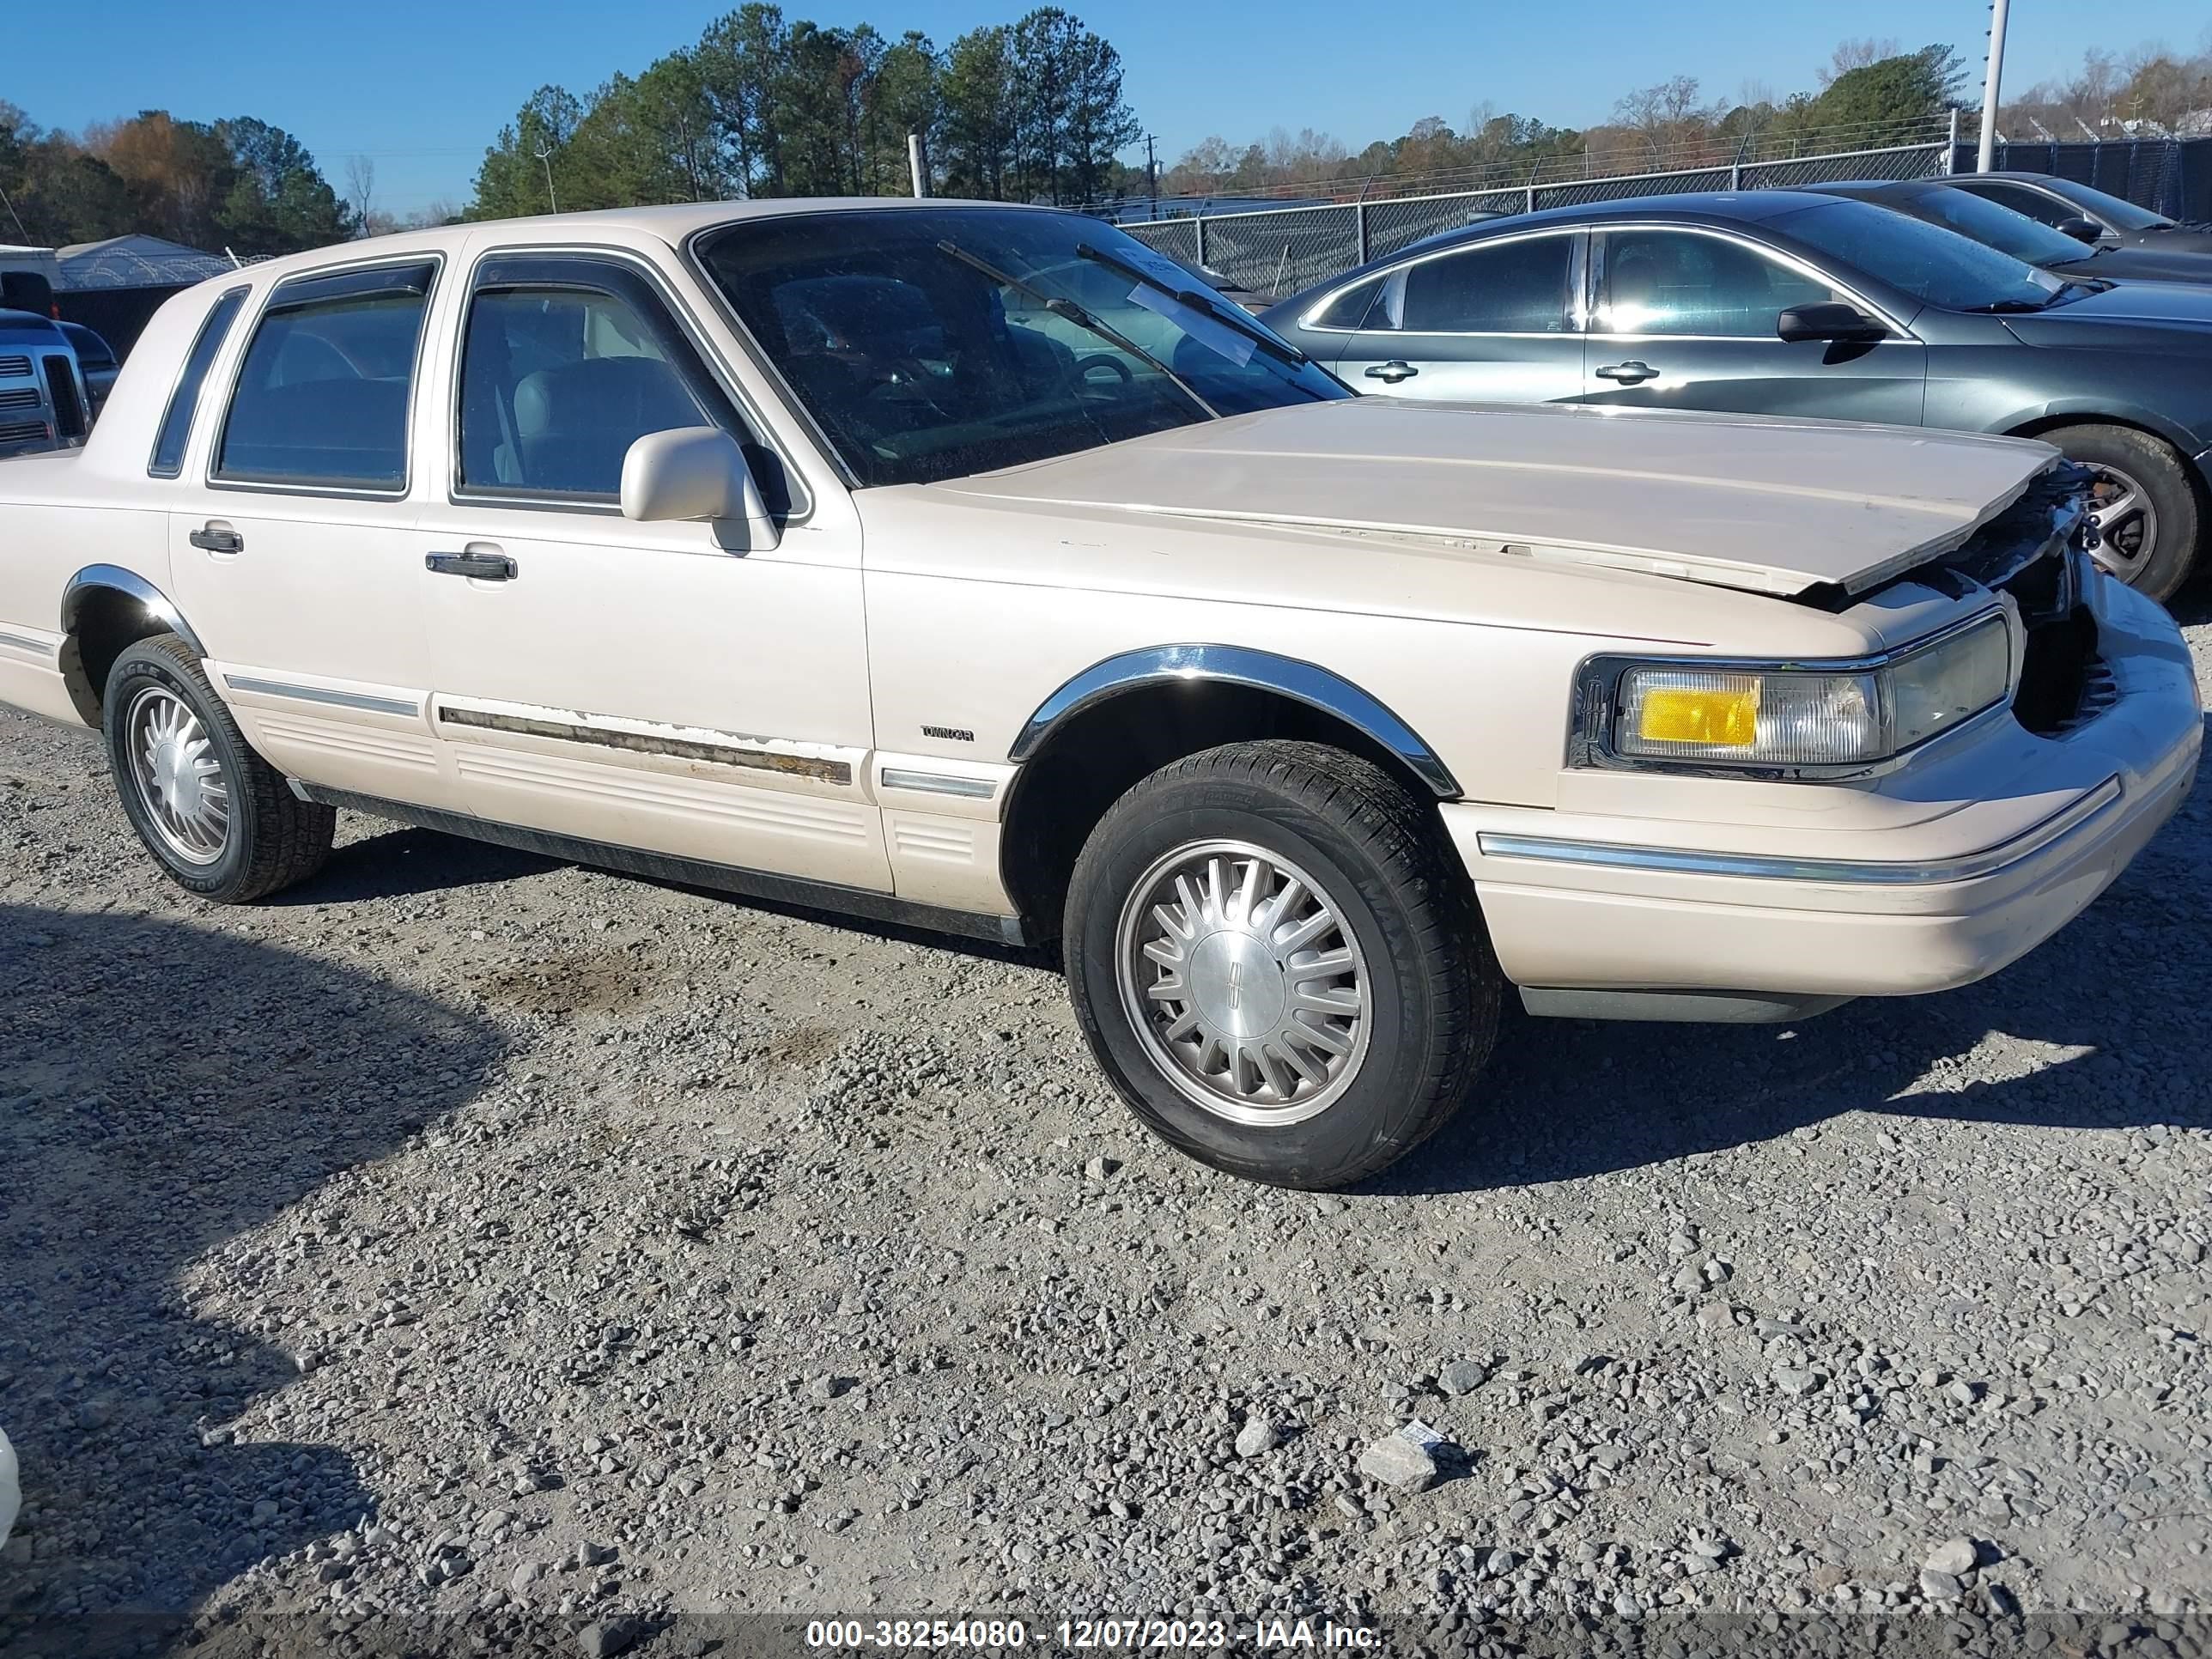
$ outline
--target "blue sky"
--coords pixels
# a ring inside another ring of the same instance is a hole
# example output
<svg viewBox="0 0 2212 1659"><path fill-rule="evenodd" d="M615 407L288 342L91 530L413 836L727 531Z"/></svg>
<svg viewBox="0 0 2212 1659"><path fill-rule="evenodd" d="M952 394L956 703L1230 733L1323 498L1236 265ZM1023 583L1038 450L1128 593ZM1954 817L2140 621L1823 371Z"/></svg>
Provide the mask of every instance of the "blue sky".
<svg viewBox="0 0 2212 1659"><path fill-rule="evenodd" d="M1575 126L1603 118L1620 92L1684 72L1699 76L1707 97L1734 97L1749 82L1781 93L1814 84L1814 73L1842 34L1949 41L1978 64L1986 47L1986 0L1863 0L1845 9L1771 0L1588 0L1581 6L1480 3L1379 6L1335 0L1270 0L1267 6L1188 0L1062 0L1122 52L1129 99L1159 142L1164 162L1212 131L1237 141L1310 125L1356 147L1435 113L1458 128L1480 102ZM692 0L518 0L497 6L481 0L389 0L372 9L237 0L215 11L162 0L106 0L94 11L60 3L25 6L8 22L0 92L43 125L69 128L153 106L196 119L250 112L291 131L315 151L335 183L354 152L374 155L378 206L403 213L440 198L465 201L483 146L536 86L552 81L580 90L690 40L729 4ZM2006 84L2018 88L2078 65L2093 14L2097 41L2119 52L2159 40L2193 49L2209 35L2204 0L2120 0L2087 13L2077 0L2014 0ZM786 0L786 13L836 25L870 21L887 34L919 27L942 45L966 28L1018 15L1024 0Z"/></svg>

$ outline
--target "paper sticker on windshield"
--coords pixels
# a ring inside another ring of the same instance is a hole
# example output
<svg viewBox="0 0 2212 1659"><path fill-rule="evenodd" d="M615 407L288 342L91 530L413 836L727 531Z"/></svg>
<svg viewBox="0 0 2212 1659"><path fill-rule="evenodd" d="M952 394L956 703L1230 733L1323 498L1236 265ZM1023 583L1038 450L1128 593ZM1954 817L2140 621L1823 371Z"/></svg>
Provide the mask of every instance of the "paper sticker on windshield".
<svg viewBox="0 0 2212 1659"><path fill-rule="evenodd" d="M1255 340L1174 296L1141 284L1131 289L1130 301L1170 320L1194 340L1240 367L1247 365L1255 352Z"/></svg>

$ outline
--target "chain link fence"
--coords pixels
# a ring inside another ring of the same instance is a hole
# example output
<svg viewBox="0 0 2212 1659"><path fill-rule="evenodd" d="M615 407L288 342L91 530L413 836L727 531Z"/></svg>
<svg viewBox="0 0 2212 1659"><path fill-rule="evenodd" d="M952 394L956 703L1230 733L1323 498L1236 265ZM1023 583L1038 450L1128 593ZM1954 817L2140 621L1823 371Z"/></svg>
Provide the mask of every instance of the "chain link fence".
<svg viewBox="0 0 2212 1659"><path fill-rule="evenodd" d="M1241 289L1274 297L1292 294L1431 236L1503 214L1673 192L1784 187L1858 179L1911 179L1974 167L1972 146L1954 145L1948 137L1938 141L1583 179L1533 179L1523 185L1123 223L1127 233L1170 257ZM2198 204L2195 195L2212 196L2212 140L2160 140L2111 143L1999 144L1995 165L2070 178L2183 219L2212 217L2212 198Z"/></svg>

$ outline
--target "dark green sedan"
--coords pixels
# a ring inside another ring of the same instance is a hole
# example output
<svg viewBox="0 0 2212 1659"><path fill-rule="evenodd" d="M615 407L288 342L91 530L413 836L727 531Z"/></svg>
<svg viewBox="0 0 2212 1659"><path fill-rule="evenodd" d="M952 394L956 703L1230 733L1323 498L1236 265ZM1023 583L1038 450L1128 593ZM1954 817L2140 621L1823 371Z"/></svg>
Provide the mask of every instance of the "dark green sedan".
<svg viewBox="0 0 2212 1659"><path fill-rule="evenodd" d="M1931 426L2040 437L2099 472L2098 556L2113 574L2161 599L2179 590L2205 549L2212 452L2212 286L2110 281L2051 273L1946 228L1859 200L1783 191L1671 196L1587 204L1498 220L1370 264L1272 307L1263 320L1364 392L1466 402L1577 402L1642 410L1707 410Z"/></svg>

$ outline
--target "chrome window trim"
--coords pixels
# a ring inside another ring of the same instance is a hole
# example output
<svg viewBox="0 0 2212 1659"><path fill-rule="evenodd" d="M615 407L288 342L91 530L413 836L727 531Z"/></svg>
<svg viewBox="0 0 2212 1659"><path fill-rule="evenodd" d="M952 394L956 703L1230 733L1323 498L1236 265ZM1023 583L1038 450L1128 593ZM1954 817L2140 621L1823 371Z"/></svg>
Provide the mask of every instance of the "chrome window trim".
<svg viewBox="0 0 2212 1659"><path fill-rule="evenodd" d="M1911 862L1798 859L1779 856L1725 854L1486 831L1477 833L1477 848L1483 857L1672 874L1708 875L1826 884L1883 886L1936 885L1993 876L2030 858L2112 806L2125 793L2119 777L2113 775L2013 839L1979 851L1941 860Z"/></svg>
<svg viewBox="0 0 2212 1659"><path fill-rule="evenodd" d="M1390 330L1382 331L1424 337L1528 338L1547 339L1571 338L1580 331L1588 313L1577 301L1583 292L1590 238L1587 227L1543 226L1485 237L1447 248L1433 250L1377 270L1370 269L1329 290L1297 316L1297 327L1312 333L1348 337L1370 330L1321 326L1311 320L1352 290L1381 276L1385 292L1395 287L1402 294L1405 274L1418 265L1511 243L1554 236L1573 240L1568 277L1563 295L1567 327L1560 331Z"/></svg>
<svg viewBox="0 0 2212 1659"><path fill-rule="evenodd" d="M433 311L447 258L443 250L419 249L289 273L261 290L258 307L233 361L219 420L205 455L203 483L209 489L233 493L384 501L403 501L410 495L414 483L413 444L417 407L432 331ZM374 489L332 483L290 484L222 477L218 470L244 368L259 331L270 316L276 297L289 283L349 275L358 271L427 264L432 268L431 279L422 296L422 319L411 368L403 433L403 477L397 489Z"/></svg>
<svg viewBox="0 0 2212 1659"><path fill-rule="evenodd" d="M1836 781L1877 777L1900 769L1929 744L1946 740L2009 713L2024 667L2025 632L2014 602L2007 595L1965 618L1893 649L1852 658L1786 659L1692 654L1642 655L1607 650L1584 658L1575 671L1565 762L1571 768L1787 781ZM1704 757L1678 761L1619 753L1613 744L1621 678L1632 667L1714 672L1847 674L1878 672L1985 624L1993 617L2002 617L2009 644L2006 692L1998 701L1955 725L1878 759L1842 763L1734 763Z"/></svg>
<svg viewBox="0 0 2212 1659"><path fill-rule="evenodd" d="M1462 792L1440 757L1386 705L1339 675L1314 664L1246 647L1188 643L1130 651L1100 661L1062 684L1032 714L1009 750L1008 760L1019 763L1032 756L1058 722L1144 684L1170 682L1213 681L1273 691L1342 720L1395 754L1440 799L1454 799Z"/></svg>
<svg viewBox="0 0 2212 1659"><path fill-rule="evenodd" d="M1735 229L1680 222L1656 220L1598 222L1589 227L1592 239L1585 308L1590 324L1587 337L1597 341L1760 342L1770 344L1784 343L1773 334L1719 335L1614 331L1595 328L1605 289L1606 239L1615 231L1662 232L1703 235L1729 242L1783 265L1847 297L1862 310L1882 322L1893 337L1875 345L1899 343L1923 343L1887 307L1867 299L1855 286L1839 281L1803 257Z"/></svg>
<svg viewBox="0 0 2212 1659"><path fill-rule="evenodd" d="M365 711L419 718L422 711L419 702L347 692L252 677L222 675L226 687L234 690Z"/></svg>
<svg viewBox="0 0 2212 1659"><path fill-rule="evenodd" d="M449 465L447 501L455 506L507 507L620 517L620 503L601 496L460 489L460 406L470 312L479 290L483 266L493 258L519 257L608 260L625 266L653 289L706 370L751 428L753 441L774 453L783 467L792 503L780 523L787 529L808 523L815 508L813 494L782 445L775 441L757 404L706 340L696 313L654 264L635 250L614 245L580 242L552 244L508 244L483 249L471 260L455 337L449 415Z"/></svg>

